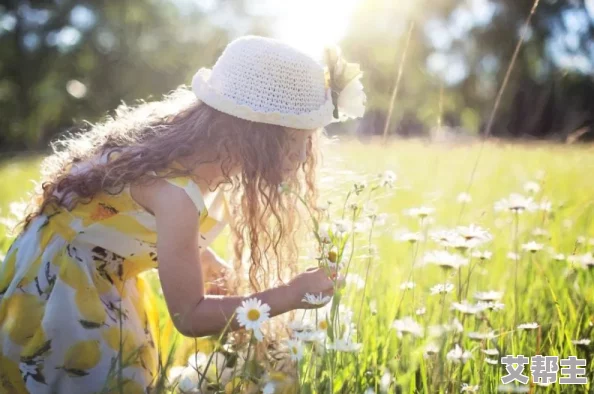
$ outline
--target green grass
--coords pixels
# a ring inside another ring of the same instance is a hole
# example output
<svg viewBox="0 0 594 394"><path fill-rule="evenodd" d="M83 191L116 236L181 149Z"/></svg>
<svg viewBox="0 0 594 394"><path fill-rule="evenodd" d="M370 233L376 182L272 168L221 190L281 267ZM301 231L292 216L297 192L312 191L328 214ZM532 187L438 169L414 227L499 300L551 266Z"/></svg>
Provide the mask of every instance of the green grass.
<svg viewBox="0 0 594 394"><path fill-rule="evenodd" d="M355 182L366 179L371 183L377 173L392 169L398 176L395 189L372 192L371 199L379 211L387 214L386 223L373 229L371 241L378 249L377 257L367 259L369 233L356 234L350 271L366 277L366 288L357 290L348 284L341 301L351 307L357 328L356 340L364 345L356 354L327 352L323 356L313 355L308 347L298 367L302 392L330 392L359 393L370 387L378 392L382 376L392 377L390 392L417 393L460 392L462 383L480 386L480 393L496 392L506 368L487 364L481 349L498 349L501 357L508 354L540 355L587 358L589 382L594 377L591 359L592 347L577 348L570 340L593 338L594 300L592 272L565 261L554 261L548 247L567 256L584 254L594 250L594 226L591 219L594 212L594 182L590 181L594 168L594 150L589 147L571 147L542 144L528 145L487 144L481 152L480 146L426 145L415 142L396 142L386 147L348 143L330 145L324 149L325 166L319 179L326 200L332 200L330 221L341 217L345 198ZM423 231L418 220L403 214L404 210L421 206L435 207L433 229L475 224L489 230L494 239L480 249L493 251L492 260L483 262L472 259L470 265L445 277L438 267L411 267L414 259L419 266L425 252L441 248L431 240L412 245L394 240L394 234L404 231ZM36 177L38 159L0 164L0 216L5 216L10 202L22 197ZM441 349L437 355L423 357L424 346L429 342L428 335L418 339L406 334L400 339L390 327L395 318L411 316L424 327L452 321L457 316L464 327L464 333L452 333L433 340ZM552 212L525 213L515 218L513 214L493 211L495 202L515 192L527 195L523 188L526 181L537 181L542 189L532 197L537 201L545 199L552 201ZM504 310L463 317L450 310L450 304L460 299L472 300L475 291L502 290ZM592 391L591 382L584 386L563 386L556 383L547 388L532 386L532 392L568 393ZM474 357L463 365L446 361L446 353L453 349L456 342ZM445 279L455 285L454 291L444 296L429 294L429 289ZM493 330L498 334L493 340L471 341L466 333L473 331L482 332ZM544 245L543 250L533 254L522 252L521 245L532 240ZM463 206L455 200L468 186L473 201ZM538 321L539 329L532 331L518 331L516 324ZM349 202L365 203L369 196L369 187L359 195L349 197ZM402 291L399 285L410 278L417 284L414 291ZM518 264L508 258L507 253L516 251L522 256ZM547 230L548 236L532 235L535 228ZM415 309L426 307L426 314L416 317ZM0 248L6 251L9 242L0 240ZM469 181L480 154L473 180ZM530 375L528 365L523 373Z"/></svg>

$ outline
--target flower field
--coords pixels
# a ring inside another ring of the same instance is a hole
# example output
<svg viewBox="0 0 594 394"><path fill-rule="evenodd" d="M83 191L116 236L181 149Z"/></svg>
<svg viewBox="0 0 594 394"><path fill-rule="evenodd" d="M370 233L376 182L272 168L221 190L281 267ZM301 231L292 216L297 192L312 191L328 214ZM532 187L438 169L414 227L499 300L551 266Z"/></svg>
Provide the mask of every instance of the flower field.
<svg viewBox="0 0 594 394"><path fill-rule="evenodd" d="M157 392L212 393L459 393L531 392L536 393L583 393L592 391L594 336L594 183L590 177L594 170L593 148L549 145L430 145L407 141L384 146L347 142L327 145L319 179L323 220L311 222L311 236L301 251L303 266L320 265L339 278L335 295L330 301L316 294L305 295L306 302L326 305L318 309L296 312L291 321L268 319L268 307L252 299L238 309L236 318L246 329L243 341L180 338L176 343L172 326L164 325L160 340L162 347L176 351L161 361L167 367L157 385ZM0 216L3 224L10 224L11 203L23 197L36 177L37 159L0 162ZM585 360L578 375L587 379L585 384L560 384L568 374L563 365L540 364L538 355ZM522 374L529 380L504 383L513 367L505 368L506 355L527 358ZM10 241L5 226L0 225L0 253L7 251ZM225 255L225 239L218 239L213 248ZM163 301L158 300L159 313L166 314Z"/></svg>

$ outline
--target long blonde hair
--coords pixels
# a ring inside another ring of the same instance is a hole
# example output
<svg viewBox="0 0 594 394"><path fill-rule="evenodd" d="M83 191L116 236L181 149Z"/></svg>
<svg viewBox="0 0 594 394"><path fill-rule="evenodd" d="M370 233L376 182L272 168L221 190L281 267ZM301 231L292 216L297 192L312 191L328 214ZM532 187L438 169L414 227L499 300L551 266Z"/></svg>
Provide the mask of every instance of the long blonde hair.
<svg viewBox="0 0 594 394"><path fill-rule="evenodd" d="M283 272L294 273L297 260L297 240L303 220L297 209L295 195L282 192L279 187L282 183L303 196L313 208L317 195L316 185L317 141L320 133L315 133L307 145L307 159L290 179L283 179L283 161L288 141L286 129L280 126L247 121L225 114L197 101L192 92L182 86L156 102L140 102L133 106L123 105L117 108L115 116L108 116L102 123L88 124L77 132L70 132L51 145L55 152L43 162L41 187L31 214L24 221L24 228L51 203L67 206L64 196L74 195L76 203L84 203L100 192L119 192L128 184L145 182L155 177L147 175L151 171L173 175L190 175L191 170L172 169L169 164L183 157L195 157L194 169L203 163L200 152L217 152L222 161L223 183L231 186L232 238L236 271L246 268L250 289L257 291L270 284L270 280L283 280ZM85 172L78 174L69 171L73 163L89 161L98 155L114 150L121 150L121 155L105 163L93 165ZM248 282L239 275L232 286L237 290ZM242 168L239 175L231 176L229 170L238 165ZM248 268L241 265L244 260L250 261Z"/></svg>

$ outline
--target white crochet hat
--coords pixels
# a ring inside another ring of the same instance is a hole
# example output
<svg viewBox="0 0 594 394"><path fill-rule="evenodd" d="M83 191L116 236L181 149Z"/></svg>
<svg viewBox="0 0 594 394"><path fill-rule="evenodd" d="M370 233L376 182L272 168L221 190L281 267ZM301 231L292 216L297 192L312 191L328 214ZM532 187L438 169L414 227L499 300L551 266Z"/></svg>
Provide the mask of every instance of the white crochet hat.
<svg viewBox="0 0 594 394"><path fill-rule="evenodd" d="M214 65L213 69L202 68L193 76L192 89L199 100L220 111L242 119L300 129L311 129L323 127L333 122L333 105L330 88L326 88L324 67L306 54L279 40L257 36L244 36L229 43Z"/></svg>

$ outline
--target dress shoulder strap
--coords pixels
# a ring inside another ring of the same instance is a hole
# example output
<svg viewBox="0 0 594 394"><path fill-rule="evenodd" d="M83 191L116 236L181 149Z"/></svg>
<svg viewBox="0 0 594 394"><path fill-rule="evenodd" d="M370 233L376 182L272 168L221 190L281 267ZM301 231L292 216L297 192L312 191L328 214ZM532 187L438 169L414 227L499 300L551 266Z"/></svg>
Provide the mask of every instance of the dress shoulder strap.
<svg viewBox="0 0 594 394"><path fill-rule="evenodd" d="M206 205L204 200L203 195L198 185L189 177L175 177L173 178L164 178L167 182L175 186L182 188L192 201L196 207L199 212L201 217L208 214Z"/></svg>

